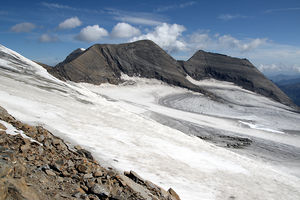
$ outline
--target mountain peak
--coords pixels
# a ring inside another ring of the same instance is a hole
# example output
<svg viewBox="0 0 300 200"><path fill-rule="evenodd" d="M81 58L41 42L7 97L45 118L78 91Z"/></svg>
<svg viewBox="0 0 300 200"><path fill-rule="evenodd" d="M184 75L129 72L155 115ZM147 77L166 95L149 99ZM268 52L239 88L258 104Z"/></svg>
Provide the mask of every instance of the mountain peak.
<svg viewBox="0 0 300 200"><path fill-rule="evenodd" d="M260 72L246 59L235 58L222 54L208 52L201 50L197 51L188 61L177 61L151 40L140 40L135 42L120 44L96 44L84 51L78 49L72 52L64 61L48 71L55 76L63 80L70 80L76 82L86 82L94 84L108 83L117 84L122 83L121 76L122 73L132 76L137 76L147 78L154 78L173 85L183 87L194 91L208 94L208 92L203 90L200 86L195 85L186 79L187 74L196 80L208 78L213 78L218 80L232 82L246 89L271 98L287 105L293 105L290 99L274 84L270 81Z"/></svg>
<svg viewBox="0 0 300 200"><path fill-rule="evenodd" d="M232 82L246 89L271 98L284 104L289 105L293 105L292 101L273 83L264 76L249 60L245 59L236 58L221 54L208 52L201 50L195 53L189 60L183 63L183 68L190 76L196 80L199 80L207 78L213 78L218 80Z"/></svg>

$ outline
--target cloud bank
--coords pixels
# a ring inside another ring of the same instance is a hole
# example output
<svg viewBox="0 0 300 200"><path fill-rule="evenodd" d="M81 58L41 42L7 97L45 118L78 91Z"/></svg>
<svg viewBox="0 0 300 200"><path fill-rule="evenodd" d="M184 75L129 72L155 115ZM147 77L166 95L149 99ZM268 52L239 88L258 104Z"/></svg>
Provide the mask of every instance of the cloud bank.
<svg viewBox="0 0 300 200"><path fill-rule="evenodd" d="M32 23L26 22L22 23L21 23L14 25L15 26L11 27L11 31L19 33L22 32L30 32L37 27Z"/></svg>
<svg viewBox="0 0 300 200"><path fill-rule="evenodd" d="M70 29L80 26L82 23L79 19L78 17L71 17L73 18L69 18L60 23L58 27L60 28L58 29Z"/></svg>
<svg viewBox="0 0 300 200"><path fill-rule="evenodd" d="M82 29L79 34L74 38L81 41L89 42L93 42L97 41L106 36L108 36L108 32L103 28L98 25L94 25L92 26L88 26Z"/></svg>
<svg viewBox="0 0 300 200"><path fill-rule="evenodd" d="M218 35L220 34L211 35L208 33L192 33L194 34L190 35L188 40L189 48L195 50L199 49L210 50L222 50L237 51L241 53L243 53L248 52L257 48L267 43L267 38L250 38L242 40L240 40L230 35Z"/></svg>
<svg viewBox="0 0 300 200"><path fill-rule="evenodd" d="M39 38L39 42L46 43L53 42L57 42L59 40L57 36L53 36L48 34L42 34Z"/></svg>
<svg viewBox="0 0 300 200"><path fill-rule="evenodd" d="M141 34L140 30L134 27L127 23L123 23L123 22L115 25L111 33L111 36L114 38L127 38L139 35Z"/></svg>
<svg viewBox="0 0 300 200"><path fill-rule="evenodd" d="M147 39L151 40L170 53L175 52L181 50L185 50L186 46L184 41L181 39L182 33L184 30L185 32L185 27L181 25L175 24L171 24L163 23L162 25L156 26L154 30L140 36L132 38L130 41L133 41Z"/></svg>

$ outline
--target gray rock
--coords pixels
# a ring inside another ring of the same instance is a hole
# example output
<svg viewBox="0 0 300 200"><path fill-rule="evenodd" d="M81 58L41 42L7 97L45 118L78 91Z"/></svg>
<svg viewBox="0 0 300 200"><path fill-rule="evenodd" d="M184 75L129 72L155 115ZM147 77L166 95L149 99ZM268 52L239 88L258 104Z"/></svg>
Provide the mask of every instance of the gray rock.
<svg viewBox="0 0 300 200"><path fill-rule="evenodd" d="M186 62L180 61L184 69L188 74L188 75L197 80L208 78L213 78L218 80L232 82L246 89L257 93L273 99L274 100L290 106L293 105L292 101L271 81L264 76L249 60L236 58L220 54L215 53L211 53L199 50L188 60Z"/></svg>
<svg viewBox="0 0 300 200"><path fill-rule="evenodd" d="M240 59L218 54L201 51L196 52L188 61L176 61L155 43L149 40L142 40L131 43L119 44L96 44L84 51L76 50L69 55L63 62L52 68L46 67L49 73L62 80L70 80L76 82L85 82L95 84L107 83L118 84L122 83L121 76L121 72L131 76L136 76L148 78L154 78L169 84L189 89L190 90L203 93L209 96L213 99L217 99L214 95L202 88L193 84L186 79L186 74L197 80L208 78L214 78L219 80L232 82L246 89L260 94L287 105L295 107L292 101L274 84L269 80L256 68L246 59Z"/></svg>
<svg viewBox="0 0 300 200"><path fill-rule="evenodd" d="M98 171L94 172L94 176L97 177L101 177L103 174L104 173L100 170L96 170Z"/></svg>
<svg viewBox="0 0 300 200"><path fill-rule="evenodd" d="M173 200L180 200L180 198L178 194L171 188L170 187L168 191L171 196Z"/></svg>
<svg viewBox="0 0 300 200"><path fill-rule="evenodd" d="M95 194L102 196L107 197L109 196L110 192L107 187L103 186L105 185L95 184L91 189L91 191Z"/></svg>
<svg viewBox="0 0 300 200"><path fill-rule="evenodd" d="M153 78L164 81L169 84L187 88L197 92L204 92L201 88L191 83L185 78L186 74L178 62L169 55L166 52L153 42L149 40L142 40L137 42L114 45L116 44L97 44L92 46L82 53L77 55L77 57L72 56L72 59L67 59L53 68L47 70L48 72L62 80L70 80L76 82L85 82L95 84L107 83L118 84L123 82L121 79L121 73L124 73L130 76L138 76L148 78Z"/></svg>
<svg viewBox="0 0 300 200"><path fill-rule="evenodd" d="M56 176L56 174L51 170L45 170L46 174L50 176Z"/></svg>
<svg viewBox="0 0 300 200"><path fill-rule="evenodd" d="M45 141L43 140L45 139L44 135L39 135L37 139L39 142Z"/></svg>
<svg viewBox="0 0 300 200"><path fill-rule="evenodd" d="M82 177L85 179L89 179L93 178L93 176L90 172L89 174L86 174Z"/></svg>
<svg viewBox="0 0 300 200"><path fill-rule="evenodd" d="M140 177L137 173L131 170L130 172L124 172L124 175L128 177L134 181L134 182L143 184L145 183L144 179Z"/></svg>

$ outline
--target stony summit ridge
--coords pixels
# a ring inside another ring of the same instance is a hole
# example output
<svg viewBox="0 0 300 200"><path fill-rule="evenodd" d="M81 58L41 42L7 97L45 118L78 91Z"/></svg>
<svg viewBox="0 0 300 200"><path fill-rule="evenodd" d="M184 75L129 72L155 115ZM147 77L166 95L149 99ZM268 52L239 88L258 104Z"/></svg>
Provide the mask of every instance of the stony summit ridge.
<svg viewBox="0 0 300 200"><path fill-rule="evenodd" d="M232 82L246 89L257 93L289 106L294 106L293 102L271 81L266 78L251 62L246 59L241 59L215 53L211 53L200 50L195 53L191 58L186 61L178 61L173 58L156 44L149 40L141 40L136 42L121 44L96 44L84 51L80 49L74 51L62 62L52 68L47 67L48 72L54 76L62 80L68 80L76 82L85 82L95 84L107 83L118 84L122 82L121 77L122 73L132 76L137 76L147 78L154 78L175 86L183 87L196 92L200 92L210 96L214 99L221 99L214 96L200 87L195 85L187 80L186 77L188 75L197 80L208 78L213 78L219 80Z"/></svg>

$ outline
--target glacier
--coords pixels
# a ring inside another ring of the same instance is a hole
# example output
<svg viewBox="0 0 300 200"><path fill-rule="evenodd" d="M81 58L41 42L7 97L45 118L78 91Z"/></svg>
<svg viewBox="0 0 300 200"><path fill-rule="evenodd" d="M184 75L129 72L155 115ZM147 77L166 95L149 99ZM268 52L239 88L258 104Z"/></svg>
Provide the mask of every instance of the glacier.
<svg viewBox="0 0 300 200"><path fill-rule="evenodd" d="M204 95L166 84L158 80L135 77L122 76L124 83L120 85L112 85L108 84L94 85L83 83L63 82L51 76L44 68L19 54L1 45L0 50L0 104L19 120L32 125L42 125L72 145L78 144L91 151L94 157L106 166L122 171L134 170L143 177L165 188L172 187L184 200L213 199L300 199L300 114L295 112L291 108L249 91L243 89L231 83L218 81L210 79L201 81L196 81L189 77L186 78L195 84L200 85L220 97L220 101L213 101ZM253 142L250 146L240 149L228 148L217 142L201 139L201 132L214 133L221 135L250 138Z"/></svg>

